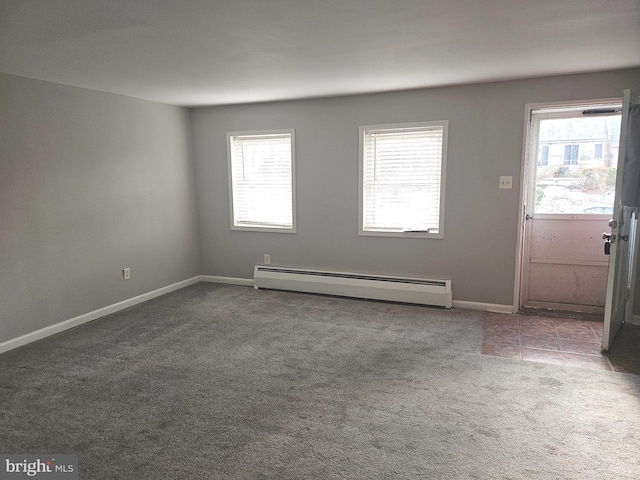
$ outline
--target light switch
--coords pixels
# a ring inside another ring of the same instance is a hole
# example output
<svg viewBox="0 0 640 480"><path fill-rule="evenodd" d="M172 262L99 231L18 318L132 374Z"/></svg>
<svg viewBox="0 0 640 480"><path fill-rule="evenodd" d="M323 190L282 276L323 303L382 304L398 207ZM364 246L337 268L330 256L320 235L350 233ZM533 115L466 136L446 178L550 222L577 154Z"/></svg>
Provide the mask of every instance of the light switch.
<svg viewBox="0 0 640 480"><path fill-rule="evenodd" d="M513 177L511 176L500 176L499 181L499 189L512 189Z"/></svg>

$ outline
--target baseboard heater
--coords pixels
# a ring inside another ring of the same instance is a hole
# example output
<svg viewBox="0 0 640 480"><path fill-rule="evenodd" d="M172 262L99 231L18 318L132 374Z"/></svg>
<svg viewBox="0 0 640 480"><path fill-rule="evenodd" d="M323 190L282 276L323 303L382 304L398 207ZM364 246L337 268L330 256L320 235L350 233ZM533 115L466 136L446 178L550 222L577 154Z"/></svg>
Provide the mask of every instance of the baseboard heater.
<svg viewBox="0 0 640 480"><path fill-rule="evenodd" d="M313 293L418 304L451 308L452 304L452 297L451 280L437 280L351 273L256 265L254 269L254 288L270 289Z"/></svg>

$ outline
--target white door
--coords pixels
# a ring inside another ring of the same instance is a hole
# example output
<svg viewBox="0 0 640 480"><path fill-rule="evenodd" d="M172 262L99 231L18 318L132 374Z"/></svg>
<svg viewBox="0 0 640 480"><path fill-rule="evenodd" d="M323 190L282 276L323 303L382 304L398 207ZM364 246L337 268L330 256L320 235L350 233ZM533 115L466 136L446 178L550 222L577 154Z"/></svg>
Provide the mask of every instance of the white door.
<svg viewBox="0 0 640 480"><path fill-rule="evenodd" d="M528 143L528 183L525 203L526 215L520 298L520 307L603 313L605 304L609 259L604 252L602 234L607 231L614 205L621 111L621 102L613 100L567 105L546 105L531 109Z"/></svg>
<svg viewBox="0 0 640 480"><path fill-rule="evenodd" d="M624 174L624 161L628 128L629 109L632 104L640 103L638 95L629 90L625 90L624 94L618 165L619 172L616 184L614 210L610 231L611 241L604 321L603 342L602 346L605 351L609 349L622 323L626 321L631 314L628 307L631 281L631 267L634 263L633 254L636 230L636 212L634 208L621 206L621 193Z"/></svg>

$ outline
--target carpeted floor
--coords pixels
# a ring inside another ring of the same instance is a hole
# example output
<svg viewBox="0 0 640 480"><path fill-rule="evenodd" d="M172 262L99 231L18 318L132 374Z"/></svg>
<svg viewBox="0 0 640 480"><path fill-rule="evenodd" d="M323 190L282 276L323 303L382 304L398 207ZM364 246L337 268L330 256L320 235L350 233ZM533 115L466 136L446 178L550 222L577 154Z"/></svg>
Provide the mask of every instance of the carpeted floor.
<svg viewBox="0 0 640 480"><path fill-rule="evenodd" d="M78 453L81 479L636 479L640 470L640 376L481 355L484 313L457 309L449 310L261 290L201 283L0 356L0 453Z"/></svg>

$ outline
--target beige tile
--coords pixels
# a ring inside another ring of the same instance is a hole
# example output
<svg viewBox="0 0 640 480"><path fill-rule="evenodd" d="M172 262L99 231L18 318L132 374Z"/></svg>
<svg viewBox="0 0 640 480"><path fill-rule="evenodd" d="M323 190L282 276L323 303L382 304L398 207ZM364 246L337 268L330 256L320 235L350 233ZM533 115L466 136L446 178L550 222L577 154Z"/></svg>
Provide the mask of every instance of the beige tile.
<svg viewBox="0 0 640 480"><path fill-rule="evenodd" d="M512 333L506 332L497 334L493 334L485 331L483 343L490 344L498 345L502 344L507 345L520 345L520 338L517 333Z"/></svg>
<svg viewBox="0 0 640 480"><path fill-rule="evenodd" d="M555 338L535 337L525 336L521 336L521 346L523 347L539 349L548 350L559 351L561 350L559 340Z"/></svg>
<svg viewBox="0 0 640 480"><path fill-rule="evenodd" d="M556 319L556 326L559 330L577 332L579 331L592 332L591 323L593 322L589 322L571 319Z"/></svg>
<svg viewBox="0 0 640 480"><path fill-rule="evenodd" d="M520 326L526 325L531 326L536 326L540 327L545 326L555 327L555 323L554 319L550 318L542 317L536 317L524 316L519 319Z"/></svg>
<svg viewBox="0 0 640 480"><path fill-rule="evenodd" d="M522 356L523 360L531 361L540 363L544 363L558 365L564 365L565 363L564 357L562 353L553 351L542 350L526 348L522 348Z"/></svg>
<svg viewBox="0 0 640 480"><path fill-rule="evenodd" d="M482 354L486 355L518 359L522 359L520 346L510 345L483 345Z"/></svg>
<svg viewBox="0 0 640 480"><path fill-rule="evenodd" d="M518 335L519 331L517 324L515 325L502 326L494 325L485 325L484 328L485 333L490 333L493 335L498 335L503 333L510 334L508 333Z"/></svg>
<svg viewBox="0 0 640 480"><path fill-rule="evenodd" d="M593 331L564 331L559 328L558 333L559 338L579 342L599 342L600 340Z"/></svg>
<svg viewBox="0 0 640 480"><path fill-rule="evenodd" d="M520 335L543 337L541 336L557 338L557 334L556 327L553 325L544 324L538 325L525 324L520 326Z"/></svg>
<svg viewBox="0 0 640 480"><path fill-rule="evenodd" d="M586 320L525 315L509 315L488 313L485 320L482 354L511 358L519 358L529 361L602 370L640 374L640 328L621 330L611 351L606 355L601 351L602 331L602 322Z"/></svg>
<svg viewBox="0 0 640 480"><path fill-rule="evenodd" d="M568 353L564 353L564 358L567 366L572 366L591 369L613 371L610 361L604 356L584 355Z"/></svg>
<svg viewBox="0 0 640 480"><path fill-rule="evenodd" d="M591 355L601 355L602 351L600 343L596 342L582 342L570 340L562 339L560 341L562 351L568 353L582 354Z"/></svg>

